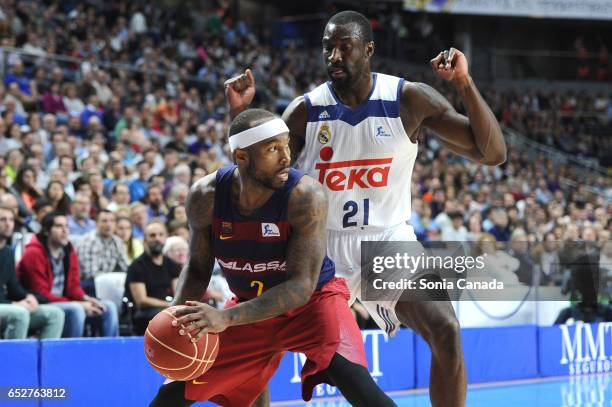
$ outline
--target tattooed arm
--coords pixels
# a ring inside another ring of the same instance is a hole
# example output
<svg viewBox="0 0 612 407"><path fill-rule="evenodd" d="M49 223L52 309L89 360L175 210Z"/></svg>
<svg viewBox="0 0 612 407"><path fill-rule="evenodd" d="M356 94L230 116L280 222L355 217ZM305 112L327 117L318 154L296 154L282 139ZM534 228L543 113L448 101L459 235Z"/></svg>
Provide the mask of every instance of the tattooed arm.
<svg viewBox="0 0 612 407"><path fill-rule="evenodd" d="M206 176L194 184L187 199L186 206L188 220L190 227L190 252L189 261L180 274L175 297L172 305L184 304L187 300L197 301L201 299L209 283L212 272L214 259L211 247L211 233L213 214L216 172Z"/></svg>
<svg viewBox="0 0 612 407"><path fill-rule="evenodd" d="M264 292L261 296L237 305L224 311L228 315L229 325L243 325L278 316L307 303L315 289L326 252L326 233L327 201L321 185L317 181L305 175L292 191L288 202L288 219L292 232L288 245L286 258L287 266L288 280Z"/></svg>
<svg viewBox="0 0 612 407"><path fill-rule="evenodd" d="M321 185L310 177L304 176L291 192L288 204L288 218L292 233L289 239L286 257L288 280L263 292L260 296L224 310L219 310L206 304L194 301L187 301L185 307L173 313L177 318L172 325L181 326L180 335L190 334L193 342L200 340L207 332L221 332L231 326L248 324L268 319L285 313L307 303L316 287L326 250L326 237L325 224L327 213L327 201ZM201 292L200 288L196 289L191 288L192 284L201 284L204 280L208 281L210 273L201 274L194 263L194 269L198 271L183 272L179 290L183 293L181 298L186 298L185 293L195 294Z"/></svg>

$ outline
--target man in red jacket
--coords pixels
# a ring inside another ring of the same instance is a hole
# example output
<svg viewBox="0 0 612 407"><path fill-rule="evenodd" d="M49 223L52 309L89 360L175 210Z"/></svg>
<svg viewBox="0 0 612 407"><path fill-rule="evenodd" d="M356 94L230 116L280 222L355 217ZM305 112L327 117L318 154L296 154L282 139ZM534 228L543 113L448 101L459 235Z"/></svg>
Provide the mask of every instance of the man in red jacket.
<svg viewBox="0 0 612 407"><path fill-rule="evenodd" d="M66 216L56 212L51 212L43 218L41 232L34 236L26 248L23 256L17 267L17 272L24 288L33 293L41 304L52 303L65 311L65 322L62 337L82 337L86 319L93 318L101 327L101 336L118 336L118 319L116 307L113 302L98 299L86 295L80 284L80 273L79 264L76 252L68 240L69 230Z"/></svg>

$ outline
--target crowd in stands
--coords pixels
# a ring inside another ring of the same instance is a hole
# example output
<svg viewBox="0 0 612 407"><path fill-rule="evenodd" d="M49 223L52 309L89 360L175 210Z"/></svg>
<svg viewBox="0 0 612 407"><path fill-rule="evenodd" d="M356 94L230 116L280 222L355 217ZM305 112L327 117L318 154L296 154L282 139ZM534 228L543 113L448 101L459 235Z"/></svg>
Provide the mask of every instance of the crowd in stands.
<svg viewBox="0 0 612 407"><path fill-rule="evenodd" d="M256 36L243 21L234 21L226 10L216 7L205 10L171 10L122 1L79 3L1 0L0 5L0 39L4 48L0 64L5 69L0 88L0 283L1 337L23 338L30 332L46 337L119 334L119 316L129 307L135 333L142 333L152 315L171 302L180 268L187 262L189 233L185 203L192 182L231 162L226 137L229 123L223 92L223 81L250 66L258 80L256 104L279 112L298 95L326 80L319 50L275 49L269 45L269 38ZM411 221L420 240L466 240L529 241L536 249L532 254L549 274L559 240L610 240L611 178L601 175L585 175L576 168L560 166L545 155L533 160L511 149L507 163L499 167L482 167L449 153L424 129L414 170ZM536 140L568 152L602 159L610 150L610 139L596 133L612 123L612 95L501 92L489 87L482 92L501 122ZM397 67L375 66L382 71L429 83L445 95L461 111L461 101L448 85L432 78L399 72ZM232 295L217 270L203 299L220 306ZM585 121L582 117L585 111L598 113ZM602 258L611 255L609 244ZM549 281L560 282L552 273Z"/></svg>

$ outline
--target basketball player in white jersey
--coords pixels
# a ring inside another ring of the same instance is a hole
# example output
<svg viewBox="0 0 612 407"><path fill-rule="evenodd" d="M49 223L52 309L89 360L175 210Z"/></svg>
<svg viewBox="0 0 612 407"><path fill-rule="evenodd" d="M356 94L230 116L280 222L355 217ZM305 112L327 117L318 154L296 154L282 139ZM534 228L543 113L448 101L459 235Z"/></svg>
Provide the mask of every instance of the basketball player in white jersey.
<svg viewBox="0 0 612 407"><path fill-rule="evenodd" d="M360 241L417 241L409 221L411 210L410 187L413 167L417 152L417 140L420 128L424 126L435 132L444 146L455 153L485 165L499 165L505 161L506 147L498 122L478 91L468 72L468 64L464 54L453 48L440 54L430 62L437 74L454 85L467 111L467 117L459 114L441 94L425 84L409 82L397 77L371 72L370 61L375 49L369 20L357 12L348 11L335 14L326 25L322 41L324 58L330 80L308 93L295 99L285 110L283 117L290 130L292 162L300 169L321 182L328 196L328 255L336 262L337 274L347 279L353 298L360 298ZM432 350L430 396L433 407L464 406L466 397L466 377L458 322L450 302L414 301L399 301L399 295L391 301L363 301L364 305L381 328L392 336L402 323L412 328L426 340ZM250 104L255 93L255 84L251 71L247 70L244 74L226 82L226 93L232 118Z"/></svg>

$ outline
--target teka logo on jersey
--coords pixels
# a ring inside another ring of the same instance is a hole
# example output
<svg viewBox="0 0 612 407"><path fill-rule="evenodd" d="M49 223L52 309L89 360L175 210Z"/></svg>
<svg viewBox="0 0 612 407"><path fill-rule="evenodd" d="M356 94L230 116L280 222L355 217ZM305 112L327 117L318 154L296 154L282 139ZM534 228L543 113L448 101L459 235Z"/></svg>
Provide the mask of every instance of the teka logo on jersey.
<svg viewBox="0 0 612 407"><path fill-rule="evenodd" d="M315 164L315 169L318 170L318 180L329 189L333 191L351 190L355 188L363 188L361 189L384 187L388 185L388 177L393 157L387 158L367 159L357 160L319 163Z"/></svg>
<svg viewBox="0 0 612 407"><path fill-rule="evenodd" d="M568 325L560 325L561 332L562 350L560 365L568 365L570 375L576 375L590 373L599 373L612 371L611 355L612 351L612 323L608 322L603 322L596 325L585 324L582 322L576 322L573 335Z"/></svg>

